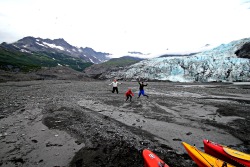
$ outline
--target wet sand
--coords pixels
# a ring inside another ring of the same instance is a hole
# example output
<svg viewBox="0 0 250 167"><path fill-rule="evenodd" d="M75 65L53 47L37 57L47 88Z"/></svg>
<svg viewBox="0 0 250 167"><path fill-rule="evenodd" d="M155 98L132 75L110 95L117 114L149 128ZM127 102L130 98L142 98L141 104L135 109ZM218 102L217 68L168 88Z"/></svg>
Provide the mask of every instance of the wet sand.
<svg viewBox="0 0 250 167"><path fill-rule="evenodd" d="M86 82L82 81L50 80L52 81L29 81L0 83L0 95L1 99L0 116L0 166L69 166L76 167L90 166L94 167L105 166L137 166L143 166L141 151L146 148L152 150L167 163L171 166L196 166L186 153L180 142L186 142L203 150L202 139L208 139L226 145L245 152L250 153L250 120L250 83L179 83L157 82L148 82L145 92L150 98L143 97L137 98L139 85L135 82L123 82L119 87L119 94L111 92L112 87L108 85L109 81ZM131 102L125 102L124 93L130 87L135 94Z"/></svg>

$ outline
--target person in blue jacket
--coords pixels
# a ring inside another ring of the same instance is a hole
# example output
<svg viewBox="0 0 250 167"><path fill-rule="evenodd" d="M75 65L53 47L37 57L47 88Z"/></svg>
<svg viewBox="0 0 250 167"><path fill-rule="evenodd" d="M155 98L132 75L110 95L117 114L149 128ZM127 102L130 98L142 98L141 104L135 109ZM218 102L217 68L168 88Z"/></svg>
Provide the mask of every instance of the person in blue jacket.
<svg viewBox="0 0 250 167"><path fill-rule="evenodd" d="M147 86L149 84L144 84L144 82L142 82L138 81L138 82L140 86L139 87L139 91L138 98L142 95L147 97L148 99L149 96L145 94L144 90L144 86Z"/></svg>

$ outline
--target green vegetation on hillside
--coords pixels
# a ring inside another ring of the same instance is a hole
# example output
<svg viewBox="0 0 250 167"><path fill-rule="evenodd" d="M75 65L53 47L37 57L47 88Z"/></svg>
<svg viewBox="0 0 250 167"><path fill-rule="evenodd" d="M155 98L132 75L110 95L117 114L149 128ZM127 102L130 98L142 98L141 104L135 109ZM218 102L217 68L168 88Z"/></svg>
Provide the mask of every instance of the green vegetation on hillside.
<svg viewBox="0 0 250 167"><path fill-rule="evenodd" d="M109 61L102 63L102 65L107 66L113 66L122 67L131 65L136 63L144 59L137 58L126 56L125 57L117 58L110 59Z"/></svg>
<svg viewBox="0 0 250 167"><path fill-rule="evenodd" d="M40 69L38 68L42 67L35 62L39 62L39 57L30 56L30 54L20 52L16 51L9 51L4 48L0 47L0 69L7 70L11 70L18 69L26 72L31 70Z"/></svg>
<svg viewBox="0 0 250 167"><path fill-rule="evenodd" d="M86 68L92 65L94 63L89 62L85 62L85 61L79 58L75 58L64 54L62 53L45 52L41 52L39 53L45 57L49 57L52 61L50 65L51 66L56 66L60 64L60 65L67 66L73 69L78 71L82 71ZM45 67L47 63L45 62L46 64L43 64Z"/></svg>
<svg viewBox="0 0 250 167"><path fill-rule="evenodd" d="M30 53L15 51L11 50L11 51L0 46L0 69L13 71L11 70L18 70L26 72L31 71L38 69L42 67L54 67L59 65L66 66L78 71L82 71L87 67L91 66L94 63L84 62L82 59L78 58L74 58L64 54L60 53L50 53L46 52L34 53Z"/></svg>

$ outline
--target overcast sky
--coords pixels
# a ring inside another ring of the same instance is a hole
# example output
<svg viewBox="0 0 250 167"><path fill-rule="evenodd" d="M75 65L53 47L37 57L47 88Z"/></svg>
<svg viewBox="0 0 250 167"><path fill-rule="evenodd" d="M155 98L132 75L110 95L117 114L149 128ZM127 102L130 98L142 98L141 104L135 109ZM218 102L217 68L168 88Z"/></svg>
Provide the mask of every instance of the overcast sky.
<svg viewBox="0 0 250 167"><path fill-rule="evenodd" d="M216 45L227 43L231 41L250 37L250 0L0 0L0 42L12 43L26 36L29 36L54 39L59 38L64 38L69 44L79 47L91 47L96 51L112 53L115 56L123 56L126 52L131 51L146 53L175 52L184 52L203 47L207 44Z"/></svg>

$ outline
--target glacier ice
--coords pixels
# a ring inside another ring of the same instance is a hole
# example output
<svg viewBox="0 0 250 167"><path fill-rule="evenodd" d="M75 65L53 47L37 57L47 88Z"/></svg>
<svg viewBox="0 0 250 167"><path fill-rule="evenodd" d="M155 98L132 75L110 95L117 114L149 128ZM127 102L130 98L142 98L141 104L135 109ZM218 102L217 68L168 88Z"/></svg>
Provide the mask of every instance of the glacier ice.
<svg viewBox="0 0 250 167"><path fill-rule="evenodd" d="M164 57L148 59L135 64L125 69L121 70L117 72L113 72L110 77L116 76L117 78L130 79L136 79L140 78L148 80L161 80L177 82L192 82L196 81L201 82L221 82L250 81L250 60L246 58L238 58L234 53L239 49L246 43L250 43L250 38L245 38L237 41L233 41L227 44L223 44L213 49L196 54L191 56L179 57Z"/></svg>

